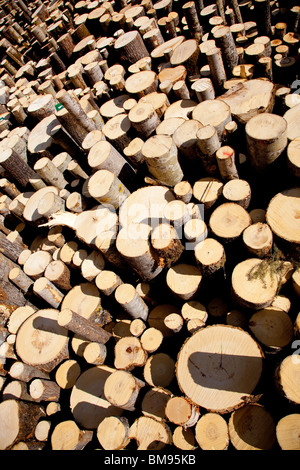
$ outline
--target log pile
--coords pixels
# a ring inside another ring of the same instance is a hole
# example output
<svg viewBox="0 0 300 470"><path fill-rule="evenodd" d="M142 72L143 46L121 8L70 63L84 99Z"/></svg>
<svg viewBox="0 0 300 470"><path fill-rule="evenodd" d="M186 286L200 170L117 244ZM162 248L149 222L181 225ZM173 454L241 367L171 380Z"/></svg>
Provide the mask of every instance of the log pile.
<svg viewBox="0 0 300 470"><path fill-rule="evenodd" d="M0 450L169 450L278 450L300 449L299 381L300 213L300 193L299 10L298 2L265 0L236 1L120 0L43 1L0 0Z"/></svg>

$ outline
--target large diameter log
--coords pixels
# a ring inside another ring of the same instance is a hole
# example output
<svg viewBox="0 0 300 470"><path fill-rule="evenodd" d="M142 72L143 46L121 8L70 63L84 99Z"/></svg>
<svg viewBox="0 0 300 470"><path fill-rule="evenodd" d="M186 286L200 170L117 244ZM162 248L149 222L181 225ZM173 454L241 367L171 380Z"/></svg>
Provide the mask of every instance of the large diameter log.
<svg viewBox="0 0 300 470"><path fill-rule="evenodd" d="M23 401L10 399L3 401L0 405L1 428L0 431L0 449L5 450L9 449L17 442L25 439L34 434L34 430L40 418L45 416L44 410L40 405L33 403L28 403Z"/></svg>
<svg viewBox="0 0 300 470"><path fill-rule="evenodd" d="M178 355L176 370L178 384L183 393L196 404L203 407L209 411L220 413L227 413L236 409L245 403L246 398L250 396L261 377L263 355L261 349L249 334L239 328L223 325L212 325L200 330L185 342Z"/></svg>
<svg viewBox="0 0 300 470"><path fill-rule="evenodd" d="M178 160L177 152L177 148L171 137L162 135L156 135L149 138L142 147L142 153L145 159L149 172L163 184L169 186L173 186L181 181L183 177L183 173Z"/></svg>
<svg viewBox="0 0 300 470"><path fill-rule="evenodd" d="M285 148L288 142L287 137L287 124L284 118L280 116L268 113L264 113L255 116L247 122L245 129L247 144L247 151L253 168L258 171L262 171L269 165L279 157Z"/></svg>
<svg viewBox="0 0 300 470"><path fill-rule="evenodd" d="M184 65L186 68L188 76L196 75L199 74L198 61L199 54L200 52L198 43L196 39L190 39L185 41L181 44L177 46L174 50L170 60L172 66Z"/></svg>
<svg viewBox="0 0 300 470"><path fill-rule="evenodd" d="M149 55L140 33L137 31L130 31L120 36L114 43L114 48L119 57L121 61L128 64L132 64L136 62L140 59L144 57L148 57Z"/></svg>
<svg viewBox="0 0 300 470"><path fill-rule="evenodd" d="M231 242L238 238L247 227L252 224L251 218L248 212L242 207L238 204L234 202L228 202L221 205L215 209L211 215L209 222L210 229L215 236L219 238L222 242L227 243Z"/></svg>
<svg viewBox="0 0 300 470"><path fill-rule="evenodd" d="M43 310L39 310L22 323L17 333L15 345L16 351L18 355L24 363L37 368L47 373L54 369L58 364L69 357L68 346L68 334L66 330L58 325L57 320L59 311L53 309L47 309Z"/></svg>

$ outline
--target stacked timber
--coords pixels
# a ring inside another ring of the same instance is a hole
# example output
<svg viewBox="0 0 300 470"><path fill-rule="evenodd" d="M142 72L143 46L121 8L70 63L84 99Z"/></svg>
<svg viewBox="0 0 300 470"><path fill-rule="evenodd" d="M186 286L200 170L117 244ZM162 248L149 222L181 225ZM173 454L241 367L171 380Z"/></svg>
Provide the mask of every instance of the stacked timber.
<svg viewBox="0 0 300 470"><path fill-rule="evenodd" d="M0 450L157 450L173 448L183 450L299 450L300 288L300 106L298 90L300 37L299 8L293 0L284 3L265 0L200 2L171 0L59 1L0 0Z"/></svg>

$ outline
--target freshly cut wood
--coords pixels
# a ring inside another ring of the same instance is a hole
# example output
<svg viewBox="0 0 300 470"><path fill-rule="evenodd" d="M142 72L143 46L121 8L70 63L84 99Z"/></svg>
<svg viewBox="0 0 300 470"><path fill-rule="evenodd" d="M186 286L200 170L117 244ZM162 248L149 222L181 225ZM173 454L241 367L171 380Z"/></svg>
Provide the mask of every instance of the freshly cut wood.
<svg viewBox="0 0 300 470"><path fill-rule="evenodd" d="M136 95L140 98L147 94L152 92L156 92L158 87L158 79L157 75L154 71L150 70L144 70L146 71L141 71L131 75L126 79L125 84L125 88L127 92L131 95Z"/></svg>
<svg viewBox="0 0 300 470"><path fill-rule="evenodd" d="M23 291L21 292L27 293L33 284L34 281L27 276L22 269L21 269L17 267L12 269L11 269L9 273L9 280L18 287Z"/></svg>
<svg viewBox="0 0 300 470"><path fill-rule="evenodd" d="M220 104L223 101L217 100L205 100L196 106L192 113L192 118L200 122L205 126L210 125L215 126L219 138L220 140L224 131L224 126L232 119L231 115L231 111L230 107L226 103Z"/></svg>
<svg viewBox="0 0 300 470"><path fill-rule="evenodd" d="M188 99L180 99L171 104L165 112L164 119L164 120L176 117L177 118L182 118L188 120L189 118L192 114L192 112L197 105L198 104L196 101Z"/></svg>
<svg viewBox="0 0 300 470"><path fill-rule="evenodd" d="M247 80L234 86L225 93L217 98L227 103L230 107L232 117L236 119L243 124L245 124L253 117L261 113L271 113L274 105L274 96L275 90L274 85L270 80L258 79Z"/></svg>
<svg viewBox="0 0 300 470"><path fill-rule="evenodd" d="M217 200L222 193L223 183L219 180L215 178L211 177L202 178L195 183L193 187L193 195L196 200L203 204L205 209L210 209Z"/></svg>
<svg viewBox="0 0 300 470"><path fill-rule="evenodd" d="M144 416L153 418L159 421L163 421L165 418L165 408L168 401L172 395L169 391L161 387L154 387L149 390L145 394L141 403L141 409Z"/></svg>
<svg viewBox="0 0 300 470"><path fill-rule="evenodd" d="M36 162L34 166L34 170L49 184L47 185L52 185L62 190L68 184L64 177L62 172L57 169L51 160L47 157L43 157Z"/></svg>
<svg viewBox="0 0 300 470"><path fill-rule="evenodd" d="M84 278L88 281L90 282L94 280L99 273L104 269L105 265L105 261L102 254L99 252L95 250L93 250L90 254L85 257L81 264L81 273Z"/></svg>
<svg viewBox="0 0 300 470"><path fill-rule="evenodd" d="M223 146L216 150L216 160L219 171L221 176L223 180L230 180L239 178L239 177L235 162L235 151L229 146ZM224 187L223 192L224 194Z"/></svg>
<svg viewBox="0 0 300 470"><path fill-rule="evenodd" d="M223 195L224 199L228 202L233 202L238 204L246 210L250 204L251 198L251 188L249 184L246 180L240 179L234 179L229 181L224 185L223 190Z"/></svg>
<svg viewBox="0 0 300 470"><path fill-rule="evenodd" d="M139 101L129 112L128 117L133 127L137 133L139 137L146 139L150 137L154 132L160 121L159 117L155 109L151 103Z"/></svg>
<svg viewBox="0 0 300 470"><path fill-rule="evenodd" d="M295 270L292 276L292 285L295 293L300 297L300 270L298 269L296 270Z"/></svg>
<svg viewBox="0 0 300 470"><path fill-rule="evenodd" d="M168 40L164 42L156 47L151 52L151 58L155 60L161 60L165 57L164 56L165 51L167 51L171 49L171 52L178 46L184 42L185 41L185 37L181 35L176 37L175 37Z"/></svg>
<svg viewBox="0 0 300 470"><path fill-rule="evenodd" d="M129 424L127 418L123 417L116 417L112 416L103 419L103 421L99 425L97 429L97 437L99 442L104 450L121 450L125 448L130 441L129 436Z"/></svg>
<svg viewBox="0 0 300 470"><path fill-rule="evenodd" d="M247 227L243 233L243 242L246 248L249 253L258 257L258 258L262 258L271 252L273 244L273 235L269 225L261 222L257 222Z"/></svg>
<svg viewBox="0 0 300 470"><path fill-rule="evenodd" d="M206 322L208 318L208 314L205 306L198 301L196 300L191 300L189 301L184 303L181 309L181 314L183 318L187 323L190 321L196 320L200 322L201 326L205 326L205 322Z"/></svg>
<svg viewBox="0 0 300 470"><path fill-rule="evenodd" d="M24 306L16 308L11 314L8 321L7 326L8 331L12 334L16 334L19 328L24 321L37 310L36 308L29 305Z"/></svg>
<svg viewBox="0 0 300 470"><path fill-rule="evenodd" d="M160 224L155 228L154 228L151 234L151 244L158 256L160 265L164 268L168 268L179 259L184 249L184 248L179 238L175 228L171 225L167 223Z"/></svg>
<svg viewBox="0 0 300 470"><path fill-rule="evenodd" d="M137 440L138 450L159 450L163 449L166 445L171 444L171 432L169 428L166 423L159 422L152 418L143 416L139 418L134 422L130 428L129 433L129 438Z"/></svg>
<svg viewBox="0 0 300 470"><path fill-rule="evenodd" d="M211 75L211 79L214 87L217 91L222 91L227 78L225 69L220 48L216 47L212 47L206 52L206 56L210 71ZM214 98L209 98L212 99Z"/></svg>
<svg viewBox="0 0 300 470"><path fill-rule="evenodd" d="M124 155L128 158L129 162L136 168L137 168L143 163L144 159L141 150L144 143L144 142L141 138L137 137L136 137L132 140L131 140L127 147L125 147L123 151Z"/></svg>
<svg viewBox="0 0 300 470"><path fill-rule="evenodd" d="M262 405L256 404L248 404L238 410L234 411L230 417L228 425L230 440L236 450L271 450L275 444L276 438L276 427L272 416ZM246 421L249 425L245 426Z"/></svg>
<svg viewBox="0 0 300 470"><path fill-rule="evenodd" d="M186 451L191 451L196 449L195 443L195 437L193 432L192 429L188 428L186 429L181 426L177 426L174 431L172 437L172 441L175 447Z"/></svg>
<svg viewBox="0 0 300 470"><path fill-rule="evenodd" d="M33 366L47 373L51 371L62 361L69 358L68 345L69 338L66 330L58 325L57 320L59 312L55 309L39 310L22 323L17 332L15 347L19 358L26 364Z"/></svg>
<svg viewBox="0 0 300 470"><path fill-rule="evenodd" d="M45 270L48 265L52 260L51 254L45 251L40 250L40 251L31 254L25 263L23 267L23 272L29 277L35 280L43 276Z"/></svg>
<svg viewBox="0 0 300 470"><path fill-rule="evenodd" d="M195 430L195 437L197 442L202 450L227 450L230 441L229 438L229 432L227 423L225 419L220 415L216 413L206 413L205 415L201 416L196 425Z"/></svg>
<svg viewBox="0 0 300 470"><path fill-rule="evenodd" d="M186 68L188 76L197 75L199 71L197 63L200 52L198 42L194 39L188 39L177 46L173 51L170 61L171 65L174 66L182 65Z"/></svg>
<svg viewBox="0 0 300 470"><path fill-rule="evenodd" d="M77 361L73 360L74 359L70 359L63 362L57 369L55 375L55 379L60 388L65 389L69 389L73 387L75 383L81 372L81 368Z"/></svg>
<svg viewBox="0 0 300 470"><path fill-rule="evenodd" d="M140 339L132 336L128 336L119 339L115 346L115 352L114 365L116 369L125 370L129 372L136 367L140 367L144 366L147 360L148 356L147 352L143 349L141 343Z"/></svg>
<svg viewBox="0 0 300 470"><path fill-rule="evenodd" d="M174 85L177 81L184 80L185 80L187 73L185 66L181 65L177 65L179 66L171 67L167 67L162 69L158 74L158 78L161 84L167 80L171 81L172 85Z"/></svg>
<svg viewBox="0 0 300 470"><path fill-rule="evenodd" d="M190 119L183 122L175 131L172 136L173 139L180 153L190 162L197 163L197 153L198 131L203 127L202 123L197 120Z"/></svg>
<svg viewBox="0 0 300 470"><path fill-rule="evenodd" d="M178 384L183 393L195 404L205 408L209 411L221 413L227 413L241 406L250 395L259 381L262 371L262 351L250 335L241 329L225 325L212 325L200 330L184 343L179 353L176 368L176 372Z"/></svg>
<svg viewBox="0 0 300 470"><path fill-rule="evenodd" d="M100 108L100 113L103 118L107 120L117 115L117 114L121 114L124 113L124 104L129 98L130 100L130 95L126 94L122 94L120 95L115 97L103 103Z"/></svg>
<svg viewBox="0 0 300 470"><path fill-rule="evenodd" d="M135 405L141 388L145 386L145 383L139 379L133 376L130 372L122 371L116 371L109 376L106 381L104 387L104 394L107 400L113 405L120 408L131 411L135 411Z"/></svg>
<svg viewBox="0 0 300 470"><path fill-rule="evenodd" d="M142 334L140 338L141 344L144 350L148 353L153 353L158 350L161 345L163 341L163 335L161 331L155 328L151 327L145 330Z"/></svg>
<svg viewBox="0 0 300 470"><path fill-rule="evenodd" d="M79 122L84 129L89 132L97 128L95 123L89 118L78 101L66 90L62 89L57 92L56 97L58 101L62 104L73 117L74 120Z"/></svg>
<svg viewBox="0 0 300 470"><path fill-rule="evenodd" d="M114 272L109 270L102 270L97 276L95 280L96 285L100 291L101 292L105 295L108 296L112 294L115 290L122 282L121 278Z"/></svg>
<svg viewBox="0 0 300 470"><path fill-rule="evenodd" d="M240 236L247 227L252 224L251 218L248 212L242 207L238 204L233 202L222 204L215 209L211 215L209 221L209 226L213 234L221 241L225 243L228 243L233 241Z"/></svg>
<svg viewBox="0 0 300 470"><path fill-rule="evenodd" d="M182 180L183 176L183 173L178 160L178 156L177 147L170 136L160 135L154 135L146 141L142 148L142 153L145 159L149 172L163 184L169 186L173 186Z"/></svg>
<svg viewBox="0 0 300 470"><path fill-rule="evenodd" d="M300 242L299 235L299 228L300 220L297 215L300 209L299 200L300 188L290 188L279 193L271 199L266 212L266 220L276 238L280 240L284 247L290 252L296 254L299 252Z"/></svg>
<svg viewBox="0 0 300 470"><path fill-rule="evenodd" d="M25 188L29 182L31 178L35 178L36 174L28 164L11 148L7 148L1 152L0 157L0 163L1 165L13 179L19 185Z"/></svg>
<svg viewBox="0 0 300 470"><path fill-rule="evenodd" d="M89 364L100 365L104 364L106 357L107 353L107 349L105 345L100 343L94 342L90 342L85 348L83 354L84 358Z"/></svg>
<svg viewBox="0 0 300 470"><path fill-rule="evenodd" d="M289 344L292 340L293 336L293 324L289 315L281 309L277 309L273 307L268 307L253 314L249 320L249 327L257 341L265 347L269 348L274 351L278 351Z"/></svg>
<svg viewBox="0 0 300 470"><path fill-rule="evenodd" d="M297 431L299 429L300 419L300 415L297 413L292 413L283 417L277 422L276 429L276 437L279 445L282 450L299 450L300 448L299 435Z"/></svg>
<svg viewBox="0 0 300 470"><path fill-rule="evenodd" d="M195 425L199 418L200 413L198 407L192 405L189 400L183 397L171 397L168 401L166 405L165 413L168 420L174 424L183 426L183 428L187 428Z"/></svg>
<svg viewBox="0 0 300 470"><path fill-rule="evenodd" d="M136 62L141 58L149 56L149 54L143 41L142 37L138 31L130 31L124 34L123 34L116 40L114 44L114 48L119 57L121 61L127 64L132 64Z"/></svg>
<svg viewBox="0 0 300 470"><path fill-rule="evenodd" d="M263 170L281 155L287 144L287 124L284 118L280 116L268 113L264 113L253 117L248 121L245 128L247 143L247 151L253 168L259 171Z"/></svg>
<svg viewBox="0 0 300 470"><path fill-rule="evenodd" d="M103 126L102 131L107 140L121 153L125 147L130 143L131 139L129 135L126 135L130 132L131 124L128 118L127 114L123 113L115 116L107 121L105 125Z"/></svg>
<svg viewBox="0 0 300 470"><path fill-rule="evenodd" d="M121 206L124 201L130 194L129 190L125 187L121 181L110 171L106 170L98 170L88 179L88 191L91 196L99 202L104 205L106 204L116 209Z"/></svg>
<svg viewBox="0 0 300 470"><path fill-rule="evenodd" d="M226 261L226 257L225 250L222 244L216 240L212 238L207 238L203 241L202 241L196 245L194 251L197 264L203 276L208 276L213 274L220 269L224 267Z"/></svg>
<svg viewBox="0 0 300 470"><path fill-rule="evenodd" d="M300 104L298 104L287 111L285 113L283 116L287 123L287 136L290 142L298 137L300 137L299 114L300 116Z"/></svg>
<svg viewBox="0 0 300 470"><path fill-rule="evenodd" d="M59 312L57 320L59 325L75 333L79 334L90 341L94 342L98 342L104 344L111 338L111 334L106 331L100 327L97 323L85 318L69 309L63 309Z"/></svg>
<svg viewBox="0 0 300 470"><path fill-rule="evenodd" d="M237 51L233 36L230 27L226 26L222 26L215 31L213 35L217 47L221 49L221 52L226 72L227 72L229 76L232 72L233 67L237 65L239 60Z"/></svg>
<svg viewBox="0 0 300 470"><path fill-rule="evenodd" d="M288 144L287 151L287 161L288 169L289 167L291 173L294 177L299 178L300 176L300 137L298 137L294 139Z"/></svg>
<svg viewBox="0 0 300 470"><path fill-rule="evenodd" d="M274 374L275 384L281 395L288 400L289 403L298 405L300 403L299 384L299 376L300 362L298 354L295 353L284 358L276 368Z"/></svg>
<svg viewBox="0 0 300 470"><path fill-rule="evenodd" d="M43 94L45 95L38 96L31 102L27 109L27 112L31 115L38 121L39 121L55 113L55 106L56 102L54 98L51 94Z"/></svg>
<svg viewBox="0 0 300 470"><path fill-rule="evenodd" d="M242 307L254 310L262 309L271 305L277 292L278 285L278 281L272 273L269 267L265 267L262 263L264 262L257 258L250 258L237 264L234 269L232 275L232 291L234 300ZM262 273L259 272L262 267L264 268Z"/></svg>
<svg viewBox="0 0 300 470"><path fill-rule="evenodd" d="M64 294L50 281L45 277L41 277L35 281L33 285L33 292L47 302L50 306L54 308L58 308L64 298Z"/></svg>
<svg viewBox="0 0 300 470"><path fill-rule="evenodd" d="M51 435L51 447L53 451L62 450L66 451L75 450L80 450L84 449L87 444L91 441L93 436L93 432L88 430L81 431L75 422L76 421L69 420L63 421L56 425Z"/></svg>
<svg viewBox="0 0 300 470"><path fill-rule="evenodd" d="M45 401L59 401L60 393L60 388L55 382L48 380L41 379L37 378L30 383L29 390L31 397L38 402Z"/></svg>
<svg viewBox="0 0 300 470"><path fill-rule="evenodd" d="M1 428L0 437L0 450L9 450L17 442L21 441L34 434L34 430L40 418L46 415L45 414L43 409L39 404L25 402L25 401L9 399L10 400L4 400L0 405Z"/></svg>
<svg viewBox="0 0 300 470"><path fill-rule="evenodd" d="M169 269L167 273L166 281L169 288L173 294L183 300L189 300L193 298L197 293L201 283L202 276L198 268L192 265L186 264L181 263L174 266Z"/></svg>
<svg viewBox="0 0 300 470"><path fill-rule="evenodd" d="M118 286L115 291L115 299L122 307L127 313L134 318L140 318L145 321L147 320L149 308L146 304L136 291L135 287L133 285L125 283Z"/></svg>

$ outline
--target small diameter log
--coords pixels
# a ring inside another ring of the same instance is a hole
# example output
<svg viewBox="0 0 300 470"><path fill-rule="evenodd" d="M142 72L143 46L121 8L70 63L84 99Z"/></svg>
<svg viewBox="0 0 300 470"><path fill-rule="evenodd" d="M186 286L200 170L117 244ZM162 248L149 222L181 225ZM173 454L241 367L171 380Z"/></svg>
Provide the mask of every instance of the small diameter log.
<svg viewBox="0 0 300 470"><path fill-rule="evenodd" d="M55 375L55 379L60 388L64 389L68 389L72 388L75 384L81 372L81 368L77 361L69 359L63 362L57 369Z"/></svg>
<svg viewBox="0 0 300 470"><path fill-rule="evenodd" d="M189 428L185 429L181 426L177 426L174 431L172 437L172 441L175 447L185 451L191 451L196 449L195 443L195 437L193 431Z"/></svg>
<svg viewBox="0 0 300 470"><path fill-rule="evenodd" d="M48 218L53 214L59 211L64 211L65 207L65 200L52 192L48 192L50 193L45 194L40 200L38 204L37 210L40 215L44 217Z"/></svg>
<svg viewBox="0 0 300 470"><path fill-rule="evenodd" d="M75 333L79 334L90 341L97 342L104 344L111 338L111 334L104 330L95 323L90 321L82 316L76 313L69 309L63 309L58 315L58 324L63 327Z"/></svg>
<svg viewBox="0 0 300 470"><path fill-rule="evenodd" d="M293 289L296 294L296 295L300 297L300 270L298 269L296 270L295 270L292 276L292 283Z"/></svg>
<svg viewBox="0 0 300 470"><path fill-rule="evenodd" d="M223 190L223 195L224 199L228 202L234 202L238 204L245 209L248 209L251 199L251 188L249 184L246 180L238 179L234 179L229 181L224 185Z"/></svg>
<svg viewBox="0 0 300 470"><path fill-rule="evenodd" d="M221 49L221 52L224 66L226 73L230 76L232 72L233 67L239 64L239 60L238 53L236 47L232 34L229 26L223 26L214 32L213 36L216 42L216 46Z"/></svg>
<svg viewBox="0 0 300 470"><path fill-rule="evenodd" d="M251 258L237 264L232 273L232 295L235 302L239 305L246 308L258 310L270 306L275 298L278 286L278 281L272 274L268 268L262 273L258 270L263 267L261 259Z"/></svg>
<svg viewBox="0 0 300 470"><path fill-rule="evenodd" d="M176 313L172 313L174 314L170 314L165 317L164 322L165 326L174 334L174 333L178 333L182 329L184 322L182 316Z"/></svg>
<svg viewBox="0 0 300 470"><path fill-rule="evenodd" d="M87 345L84 350L83 355L84 358L89 364L100 365L104 364L106 357L107 353L107 349L105 345L100 343L92 342L88 344Z"/></svg>
<svg viewBox="0 0 300 470"><path fill-rule="evenodd" d="M121 153L125 147L130 143L131 138L128 134L131 128L131 124L126 113L122 113L115 116L108 120L104 126L103 125L102 131L106 139Z"/></svg>
<svg viewBox="0 0 300 470"><path fill-rule="evenodd" d="M168 186L173 186L181 181L183 177L183 173L178 161L177 148L171 137L162 135L156 135L149 138L142 147L142 153L145 159L149 172L160 181Z"/></svg>
<svg viewBox="0 0 300 470"><path fill-rule="evenodd" d="M197 144L200 158L204 168L208 174L215 174L217 168L216 153L221 145L217 132L216 128L212 125L209 124L202 127L198 130L197 135Z"/></svg>
<svg viewBox="0 0 300 470"><path fill-rule="evenodd" d="M219 180L215 178L211 177L207 177L201 179L194 184L193 189L193 195L195 199L204 205L204 209L208 209L214 205L219 197L222 193L223 183Z"/></svg>
<svg viewBox="0 0 300 470"><path fill-rule="evenodd" d="M133 376L130 372L122 371L116 371L109 376L106 381L104 387L104 394L107 400L113 405L126 410L133 411L135 410L135 405L141 388L145 386L145 383Z"/></svg>
<svg viewBox="0 0 300 470"><path fill-rule="evenodd" d="M227 146L221 146L216 152L216 159L219 171L221 176L224 181L234 179L239 177L238 174L235 163L235 152L231 147Z"/></svg>
<svg viewBox="0 0 300 470"><path fill-rule="evenodd" d="M206 224L205 223L202 219L190 219L184 226L184 235L185 239L187 242L185 246L185 249L192 249L196 246L195 245L201 242L206 239L208 233Z"/></svg>
<svg viewBox="0 0 300 470"><path fill-rule="evenodd" d="M215 99L215 91L213 85L213 84L210 78L202 78L192 83L191 88L191 89L195 91L198 101L201 102L210 99L210 100Z"/></svg>
<svg viewBox="0 0 300 470"><path fill-rule="evenodd" d="M67 451L74 450L80 450L84 449L87 444L92 440L93 435L93 431L87 430L81 431L75 422L76 421L69 420L63 421L56 425L51 435L51 446L52 450L63 450Z"/></svg>
<svg viewBox="0 0 300 470"><path fill-rule="evenodd" d="M88 281L90 282L94 280L99 273L104 269L105 265L105 261L102 254L96 250L93 250L83 261L81 265L81 273L84 278Z"/></svg>
<svg viewBox="0 0 300 470"><path fill-rule="evenodd" d="M74 99L73 96L64 89L58 91L56 95L57 100L61 103L74 118L74 120L78 122L85 130L89 132L97 128L93 120L89 118L81 106L79 102Z"/></svg>
<svg viewBox="0 0 300 470"><path fill-rule="evenodd" d="M230 441L229 438L229 433L228 426L226 421L223 417L216 413L206 413L205 415L201 416L195 427L195 437L197 442L202 450L227 450Z"/></svg>
<svg viewBox="0 0 300 470"><path fill-rule="evenodd" d="M143 146L144 142L141 138L137 137L130 141L130 142L127 147L124 148L123 152L130 162L135 168L138 168L140 164L142 164L144 160L144 158L141 151Z"/></svg>
<svg viewBox="0 0 300 470"><path fill-rule="evenodd" d="M40 250L40 251L31 254L25 263L23 267L23 270L26 275L31 278L35 280L42 276L46 268L51 261L52 260L52 256L48 252Z"/></svg>
<svg viewBox="0 0 300 470"><path fill-rule="evenodd" d="M197 105L192 112L192 118L200 122L204 125L202 126L211 125L216 128L219 139L220 141L224 132L224 128L226 124L232 120L230 106L224 102L220 100L205 100Z"/></svg>
<svg viewBox="0 0 300 470"><path fill-rule="evenodd" d="M9 375L13 378L17 380L25 382L29 382L34 378L40 378L48 380L49 378L49 374L43 372L35 367L29 365L18 361L16 361L11 366L9 371Z"/></svg>
<svg viewBox="0 0 300 470"><path fill-rule="evenodd" d="M129 190L125 187L121 181L111 172L107 170L98 170L92 175L88 181L88 191L91 196L99 202L105 205L109 205L115 208L115 209L121 206L124 201L130 194Z"/></svg>
<svg viewBox="0 0 300 470"><path fill-rule="evenodd" d="M68 184L64 177L62 172L58 170L51 160L47 157L43 157L36 162L34 166L34 170L40 175L42 179L50 185L52 185L62 190Z"/></svg>
<svg viewBox="0 0 300 470"><path fill-rule="evenodd" d="M56 101L54 97L50 94L44 94L46 95L41 95L39 96L31 102L27 109L28 114L32 116L37 121L39 121L55 113L55 107Z"/></svg>
<svg viewBox="0 0 300 470"><path fill-rule="evenodd" d="M148 316L149 309L146 303L142 299L136 291L136 289L130 284L120 284L115 291L115 299L130 316L134 318L140 318L145 321L147 320Z"/></svg>
<svg viewBox="0 0 300 470"><path fill-rule="evenodd" d="M235 203L224 203L214 210L210 218L209 222L209 226L212 232L221 242L228 243L233 241L240 236L245 229L251 224L251 218L247 211L242 207Z"/></svg>
<svg viewBox="0 0 300 470"><path fill-rule="evenodd" d="M227 77L222 56L221 49L217 47L213 47L206 52L206 56L209 67L210 68L211 78L214 87L217 91L221 91L223 88L223 86L227 79Z"/></svg>
<svg viewBox="0 0 300 470"><path fill-rule="evenodd" d="M251 164L256 171L261 172L269 165L281 155L287 144L287 123L285 119L280 116L268 113L263 113L255 116L248 121L245 128L247 145L247 150Z"/></svg>
<svg viewBox="0 0 300 470"><path fill-rule="evenodd" d="M133 336L138 337L143 333L146 328L146 324L139 318L138 319L134 319L130 324L130 332Z"/></svg>
<svg viewBox="0 0 300 470"><path fill-rule="evenodd" d="M261 222L257 222L247 227L243 233L243 242L248 252L257 257L262 258L269 254L272 248L273 242L273 236L272 232L270 228L267 224Z"/></svg>
<svg viewBox="0 0 300 470"><path fill-rule="evenodd" d="M147 360L148 356L147 352L143 349L139 338L131 336L127 336L119 339L115 346L115 354L114 365L116 369L126 370L128 373L136 367L140 367L144 366Z"/></svg>
<svg viewBox="0 0 300 470"><path fill-rule="evenodd" d="M109 296L111 295L120 284L122 284L122 280L121 279L117 274L112 271L106 270L102 270L97 276L95 280L95 283L97 287L104 295Z"/></svg>
<svg viewBox="0 0 300 470"><path fill-rule="evenodd" d="M28 401L32 401L32 399L29 394L27 390L27 384L23 382L15 380L11 380L5 387L2 392L2 394L3 400L14 399L16 399Z"/></svg>
<svg viewBox="0 0 300 470"><path fill-rule="evenodd" d="M105 418L99 425L97 429L97 437L100 444L104 450L121 450L125 448L130 441L129 436L129 424L127 418L123 417L115 417L111 416Z"/></svg>
<svg viewBox="0 0 300 470"><path fill-rule="evenodd" d="M35 429L34 435L37 440L43 442L48 440L48 438L50 431L51 426L51 422L46 420L40 420Z"/></svg>
<svg viewBox="0 0 300 470"><path fill-rule="evenodd" d="M274 376L275 384L277 388L281 395L287 399L290 403L295 404L299 404L300 400L299 394L299 390L297 384L297 375L299 368L300 363L299 359L299 355L293 354L284 358L275 369Z"/></svg>
<svg viewBox="0 0 300 470"><path fill-rule="evenodd" d="M191 36L199 42L201 42L200 41L202 37L202 28L200 24L198 16L196 7L195 2L191 1L189 1L182 6L183 13L186 19L187 25L189 29Z"/></svg>
<svg viewBox="0 0 300 470"><path fill-rule="evenodd" d="M298 137L294 139L288 144L287 151L287 165L291 175L292 175L297 178L300 178L300 137Z"/></svg>
<svg viewBox="0 0 300 470"><path fill-rule="evenodd" d="M64 294L60 291L57 288L51 281L45 277L41 277L35 281L33 287L33 292L47 302L50 306L54 308L58 308L64 298Z"/></svg>
<svg viewBox="0 0 300 470"><path fill-rule="evenodd" d="M21 268L16 267L16 268L11 269L9 273L9 280L18 287L23 291L21 292L27 293L28 291L31 287L33 285L34 281L27 276L23 271Z"/></svg>
<svg viewBox="0 0 300 470"><path fill-rule="evenodd" d="M37 378L39 379L35 379L30 383L29 390L31 397L38 402L43 401L59 401L60 393L60 388L55 382L48 380L41 379Z"/></svg>
<svg viewBox="0 0 300 470"><path fill-rule="evenodd" d="M175 195L177 199L182 201L187 204L188 203L189 203L192 197L192 189L191 184L187 181L182 181L180 182L174 186L173 190Z"/></svg>
<svg viewBox="0 0 300 470"><path fill-rule="evenodd" d="M197 264L203 276L208 276L213 274L220 269L224 267L226 260L226 256L225 251L223 245L216 240L212 238L206 238L205 240L196 245L194 251Z"/></svg>
<svg viewBox="0 0 300 470"><path fill-rule="evenodd" d="M183 300L189 300L193 298L197 293L201 283L202 276L198 268L192 265L182 263L174 266L169 269L167 273L166 279L167 285L175 297L177 297Z"/></svg>
<svg viewBox="0 0 300 470"><path fill-rule="evenodd" d="M43 408L39 405L34 403L28 403L23 401L10 399L3 401L0 405L1 428L0 439L0 449L3 450L10 449L15 443L25 439L29 435L33 434L39 419L45 415Z"/></svg>
<svg viewBox="0 0 300 470"><path fill-rule="evenodd" d="M186 430L186 428L194 426L198 420L200 415L198 407L192 405L188 399L184 397L171 397L168 401L166 406L165 413L168 420L174 424L183 426Z"/></svg>
<svg viewBox="0 0 300 470"><path fill-rule="evenodd" d="M156 328L150 327L151 328L146 328L146 329L142 334L140 338L141 344L144 350L149 353L154 353L160 347L162 343L164 338L162 332Z"/></svg>
<svg viewBox="0 0 300 470"><path fill-rule="evenodd" d="M66 208L72 212L79 213L83 212L87 207L88 205L87 199L80 193L76 192L74 192L67 196L66 201Z"/></svg>
<svg viewBox="0 0 300 470"><path fill-rule="evenodd" d="M172 136L173 139L181 155L190 162L197 164L197 134L199 130L203 127L201 122L198 121L198 120L190 119L183 122L175 131Z"/></svg>
<svg viewBox="0 0 300 470"><path fill-rule="evenodd" d="M173 263L177 262L183 252L184 248L178 236L176 229L172 225L166 224L160 224L152 231L151 236L151 244L157 254L159 260L159 264L164 268L170 268Z"/></svg>

